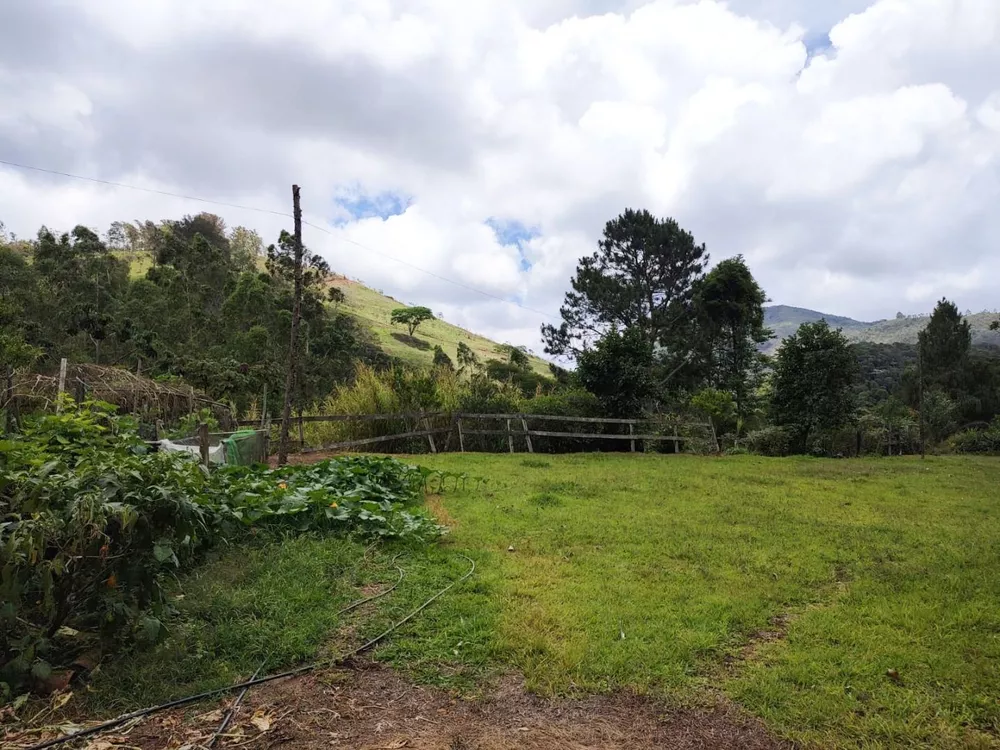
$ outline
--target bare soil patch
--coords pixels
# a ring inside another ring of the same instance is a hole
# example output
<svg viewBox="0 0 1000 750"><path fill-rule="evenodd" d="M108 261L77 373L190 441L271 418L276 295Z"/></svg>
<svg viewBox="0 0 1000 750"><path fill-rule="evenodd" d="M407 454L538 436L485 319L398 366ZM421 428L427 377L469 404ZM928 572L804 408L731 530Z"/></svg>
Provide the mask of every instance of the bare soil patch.
<svg viewBox="0 0 1000 750"><path fill-rule="evenodd" d="M237 711L227 733L216 742L215 748L238 747L256 750L275 748L356 748L360 750L397 750L404 747L432 750L536 750L547 748L582 750L669 748L677 750L714 749L767 750L793 747L772 737L760 723L742 715L725 702L710 709L670 709L649 698L627 694L571 699L544 699L525 693L519 680L508 679L482 697L467 701L437 688L415 685L389 669L366 662L353 669L342 669L273 683L252 690ZM154 716L125 735L105 737L100 748L131 747L146 750L193 750L208 741L233 697L219 704Z"/></svg>

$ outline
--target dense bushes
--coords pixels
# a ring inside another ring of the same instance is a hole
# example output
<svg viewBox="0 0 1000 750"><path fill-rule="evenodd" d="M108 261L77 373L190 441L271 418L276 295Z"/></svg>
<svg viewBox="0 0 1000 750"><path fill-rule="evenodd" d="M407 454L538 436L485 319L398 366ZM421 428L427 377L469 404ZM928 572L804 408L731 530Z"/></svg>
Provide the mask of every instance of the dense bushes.
<svg viewBox="0 0 1000 750"><path fill-rule="evenodd" d="M752 432L747 435L744 442L746 448L755 453L767 456L787 456L792 448L792 436L786 428L777 426L769 426Z"/></svg>
<svg viewBox="0 0 1000 750"><path fill-rule="evenodd" d="M117 647L132 642L154 642L162 636L167 605L161 584L165 578L191 565L205 549L222 539L236 539L246 527L277 527L294 531L324 530L353 531L376 536L427 539L442 531L431 519L405 508L419 499L425 477L421 471L391 459L354 458L276 470L236 468L209 473L184 453L149 453L126 420L116 419L103 405L65 403L63 414L42 416L17 439L0 442L0 691L9 692L29 680L45 680L53 664L67 660L75 647L98 642Z"/></svg>
<svg viewBox="0 0 1000 750"><path fill-rule="evenodd" d="M974 454L1000 454L1000 418L997 418L987 430L964 430L952 436L949 441L949 446L956 452Z"/></svg>
<svg viewBox="0 0 1000 750"><path fill-rule="evenodd" d="M447 367L424 371L401 368L379 371L360 364L354 383L339 387L315 409L316 414L388 415L425 412L494 414L517 413L568 416L602 416L602 408L598 398L585 390L568 386L557 387L549 380L550 392L526 398L517 383L493 380L485 371L476 369L461 375ZM307 445L316 446L405 432L424 428L413 419L307 423L304 430ZM381 443L379 448L388 452L421 452L428 449L425 437ZM507 450L506 437L468 436L467 448L477 450ZM448 425L446 417L433 423L443 427ZM543 449L544 438L535 449Z"/></svg>

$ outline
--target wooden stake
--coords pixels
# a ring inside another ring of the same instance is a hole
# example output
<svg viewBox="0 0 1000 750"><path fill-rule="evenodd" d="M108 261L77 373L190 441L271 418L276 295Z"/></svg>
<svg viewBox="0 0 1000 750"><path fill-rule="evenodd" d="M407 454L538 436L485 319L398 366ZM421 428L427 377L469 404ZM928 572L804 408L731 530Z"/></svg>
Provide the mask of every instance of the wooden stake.
<svg viewBox="0 0 1000 750"><path fill-rule="evenodd" d="M529 453L533 453L533 447L526 420L522 415L521 420L522 426L525 433L525 437L528 450Z"/></svg>
<svg viewBox="0 0 1000 750"><path fill-rule="evenodd" d="M514 453L514 445L513 436L511 432L511 420L507 418L506 422L509 451L510 453Z"/></svg>
<svg viewBox="0 0 1000 750"><path fill-rule="evenodd" d="M63 357L60 361L59 380L58 384L57 413L61 412L61 405L62 397L65 392L66 377L67 371L67 359Z"/></svg>
<svg viewBox="0 0 1000 750"><path fill-rule="evenodd" d="M9 366L5 366L5 396L4 400L5 418L5 433L9 435L13 432L14 426L14 406L13 367Z"/></svg>
<svg viewBox="0 0 1000 750"><path fill-rule="evenodd" d="M457 418L457 428L459 440L460 452L465 453L464 443L464 439L462 427L462 422L461 418Z"/></svg>
<svg viewBox="0 0 1000 750"><path fill-rule="evenodd" d="M210 462L209 455L209 429L207 423L201 423L198 427L198 434L200 453L202 463L208 468Z"/></svg>
<svg viewBox="0 0 1000 750"><path fill-rule="evenodd" d="M634 439L630 441L630 447L632 453L636 452L636 443ZM629 426L629 434L634 436L634 424L630 422L628 426Z"/></svg>
<svg viewBox="0 0 1000 750"><path fill-rule="evenodd" d="M302 242L302 220L300 204L300 186L292 185L293 203L294 237L294 297L284 398L277 464L281 466L287 463L289 434L291 418L291 402L297 367L297 342L301 316L303 247Z"/></svg>
<svg viewBox="0 0 1000 750"><path fill-rule="evenodd" d="M716 431L714 427L714 422L709 418L709 425L711 429L712 437L714 445L715 453L721 453L721 449L719 443Z"/></svg>
<svg viewBox="0 0 1000 750"><path fill-rule="evenodd" d="M431 427L428 419L425 418L422 420L424 425L424 429L428 431L427 439L428 439L430 449L432 454L436 454L437 451L434 439L432 434L429 434Z"/></svg>

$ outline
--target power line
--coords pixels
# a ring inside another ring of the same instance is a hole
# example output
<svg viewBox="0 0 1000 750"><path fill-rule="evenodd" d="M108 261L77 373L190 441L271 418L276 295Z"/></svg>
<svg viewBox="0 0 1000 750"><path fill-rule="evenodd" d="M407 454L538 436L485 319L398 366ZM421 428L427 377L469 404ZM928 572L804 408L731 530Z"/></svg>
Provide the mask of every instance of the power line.
<svg viewBox="0 0 1000 750"><path fill-rule="evenodd" d="M290 218L291 214L279 211L209 199L107 180L22 164L0 159L0 164L16 168L116 187L220 206ZM430 271L390 254L375 249L354 240L343 234L337 234L307 220L302 220L304 224L335 238L339 239L376 254L412 268L429 276L488 298L497 300L556 321L553 315L528 307L517 302L482 290Z"/></svg>
<svg viewBox="0 0 1000 750"><path fill-rule="evenodd" d="M115 187L128 189L216 205L291 218L291 214L277 211L191 196L157 189L149 188L90 177L16 163L0 159L0 163L7 166L96 183Z"/></svg>

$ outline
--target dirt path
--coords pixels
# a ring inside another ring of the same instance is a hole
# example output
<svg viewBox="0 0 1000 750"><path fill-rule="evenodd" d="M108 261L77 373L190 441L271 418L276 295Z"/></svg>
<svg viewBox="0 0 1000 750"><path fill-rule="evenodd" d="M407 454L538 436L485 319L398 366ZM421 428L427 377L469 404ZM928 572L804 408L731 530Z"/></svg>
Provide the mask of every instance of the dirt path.
<svg viewBox="0 0 1000 750"><path fill-rule="evenodd" d="M710 710L666 709L650 699L627 695L545 700L527 694L516 680L508 680L479 700L460 700L443 690L411 684L389 669L364 662L353 669L343 669L262 686L248 694L227 732L216 744L216 748L238 747L256 750L275 748L356 748L360 750L397 750L404 747L432 750L492 750L558 748L582 750L669 748L676 750L703 748L758 750L792 747L771 737L761 725L722 705ZM93 750L131 747L146 750L195 750L205 744L218 725L228 702L154 716L124 736L108 736L91 746Z"/></svg>

